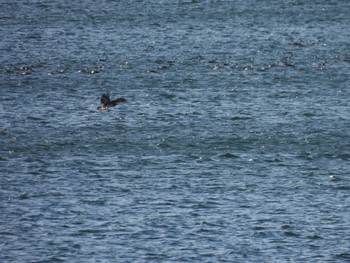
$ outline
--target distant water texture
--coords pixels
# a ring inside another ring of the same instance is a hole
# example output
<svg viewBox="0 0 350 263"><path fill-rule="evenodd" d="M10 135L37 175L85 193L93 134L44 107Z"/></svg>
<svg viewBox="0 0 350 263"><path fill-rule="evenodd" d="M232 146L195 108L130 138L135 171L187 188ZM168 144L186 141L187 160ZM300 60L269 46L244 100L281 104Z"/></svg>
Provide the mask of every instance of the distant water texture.
<svg viewBox="0 0 350 263"><path fill-rule="evenodd" d="M304 262L350 262L350 2L346 0L275 0L269 1L247 0L228 1L212 0L137 1L111 0L92 1L42 0L28 1L0 1L0 262ZM112 98L124 97L127 101L104 111L97 110L101 95L108 92Z"/></svg>

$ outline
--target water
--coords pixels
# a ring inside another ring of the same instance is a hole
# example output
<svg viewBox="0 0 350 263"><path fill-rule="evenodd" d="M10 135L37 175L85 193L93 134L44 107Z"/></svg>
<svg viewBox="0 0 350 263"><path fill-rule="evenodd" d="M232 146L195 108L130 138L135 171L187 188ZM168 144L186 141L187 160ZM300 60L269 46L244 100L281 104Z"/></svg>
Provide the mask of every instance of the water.
<svg viewBox="0 0 350 263"><path fill-rule="evenodd" d="M349 75L350 61L348 1L255 1L51 1L0 1L1 92L0 97L0 170L0 262L350 262L350 178L350 112ZM108 111L98 111L99 98L103 92L111 92L112 97L125 97L128 101Z"/></svg>

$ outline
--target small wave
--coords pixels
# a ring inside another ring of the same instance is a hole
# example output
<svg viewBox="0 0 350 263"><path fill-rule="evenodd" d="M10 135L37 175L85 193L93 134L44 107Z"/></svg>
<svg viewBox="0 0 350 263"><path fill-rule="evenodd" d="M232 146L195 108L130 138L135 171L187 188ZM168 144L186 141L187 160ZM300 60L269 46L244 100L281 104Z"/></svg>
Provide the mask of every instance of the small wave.
<svg viewBox="0 0 350 263"><path fill-rule="evenodd" d="M224 153L226 154L222 154L221 157L228 158L228 159L235 158L239 158L239 156L231 153Z"/></svg>

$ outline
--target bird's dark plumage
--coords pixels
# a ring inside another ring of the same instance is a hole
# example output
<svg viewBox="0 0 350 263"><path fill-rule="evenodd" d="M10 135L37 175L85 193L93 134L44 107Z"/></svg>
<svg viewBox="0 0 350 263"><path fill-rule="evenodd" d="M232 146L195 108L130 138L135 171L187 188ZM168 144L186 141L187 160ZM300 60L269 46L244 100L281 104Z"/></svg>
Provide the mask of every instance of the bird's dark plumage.
<svg viewBox="0 0 350 263"><path fill-rule="evenodd" d="M124 98L118 98L111 100L110 99L110 95L106 93L104 93L101 97L100 101L102 105L97 108L102 110L104 109L108 109L109 107L113 107L117 105L117 103L121 102L125 102L127 100Z"/></svg>

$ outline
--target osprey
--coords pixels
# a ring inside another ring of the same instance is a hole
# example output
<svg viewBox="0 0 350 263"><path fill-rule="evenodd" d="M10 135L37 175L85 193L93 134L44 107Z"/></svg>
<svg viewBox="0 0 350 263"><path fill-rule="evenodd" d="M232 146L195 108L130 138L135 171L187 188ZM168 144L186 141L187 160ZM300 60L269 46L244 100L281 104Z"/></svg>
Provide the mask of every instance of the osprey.
<svg viewBox="0 0 350 263"><path fill-rule="evenodd" d="M109 107L113 107L117 105L120 102L124 102L127 100L124 98L118 98L111 100L110 99L110 95L108 94L103 94L101 97L100 101L102 105L98 106L97 109L102 110L109 109Z"/></svg>

